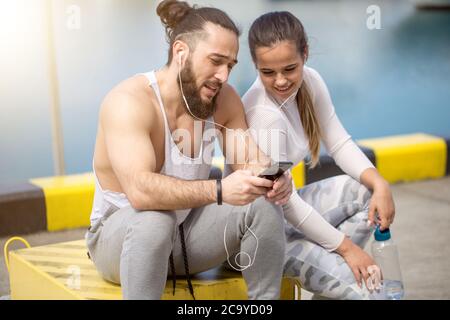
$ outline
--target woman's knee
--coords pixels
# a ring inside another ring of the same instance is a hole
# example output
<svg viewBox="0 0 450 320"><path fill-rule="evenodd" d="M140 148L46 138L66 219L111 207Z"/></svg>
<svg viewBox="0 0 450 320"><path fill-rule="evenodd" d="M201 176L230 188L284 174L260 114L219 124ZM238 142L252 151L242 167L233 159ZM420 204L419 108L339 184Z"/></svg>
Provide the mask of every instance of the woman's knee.
<svg viewBox="0 0 450 320"><path fill-rule="evenodd" d="M340 203L348 202L352 202L357 203L364 209L368 208L372 194L370 190L363 184L356 180L352 177L348 175L342 175L333 177L336 181L337 185L341 186L342 193Z"/></svg>

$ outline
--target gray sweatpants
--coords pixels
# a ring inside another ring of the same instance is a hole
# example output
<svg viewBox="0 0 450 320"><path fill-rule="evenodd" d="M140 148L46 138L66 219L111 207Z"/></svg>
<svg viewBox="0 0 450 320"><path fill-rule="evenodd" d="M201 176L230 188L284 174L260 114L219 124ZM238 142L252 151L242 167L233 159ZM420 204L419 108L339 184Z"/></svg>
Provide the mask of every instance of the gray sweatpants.
<svg viewBox="0 0 450 320"><path fill-rule="evenodd" d="M273 205L261 197L252 203L248 211L248 206L233 206L226 204L220 206L213 204L193 209L183 224L190 271L193 274L207 270L222 264L227 258L224 241L230 256L240 251L246 252L253 260L252 265L242 272L248 288L248 299L279 299L285 251L285 236L281 207ZM167 277L170 273L169 257L173 248L174 261L176 274L181 275L185 274L184 263L175 213L168 211L137 211L130 207L119 209L111 207L102 218L95 223L85 235L90 255L98 271L105 280L121 284L124 299L160 299L166 284ZM243 254L239 256L241 265L249 265L248 255Z"/></svg>

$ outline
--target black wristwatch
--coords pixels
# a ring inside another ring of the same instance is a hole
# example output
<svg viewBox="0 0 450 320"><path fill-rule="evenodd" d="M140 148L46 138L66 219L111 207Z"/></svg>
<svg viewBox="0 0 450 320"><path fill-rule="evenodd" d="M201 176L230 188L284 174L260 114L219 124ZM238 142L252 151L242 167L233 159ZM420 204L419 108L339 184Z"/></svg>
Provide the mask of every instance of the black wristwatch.
<svg viewBox="0 0 450 320"><path fill-rule="evenodd" d="M216 182L217 199L217 203L218 205L222 205L222 188L221 179L217 179Z"/></svg>

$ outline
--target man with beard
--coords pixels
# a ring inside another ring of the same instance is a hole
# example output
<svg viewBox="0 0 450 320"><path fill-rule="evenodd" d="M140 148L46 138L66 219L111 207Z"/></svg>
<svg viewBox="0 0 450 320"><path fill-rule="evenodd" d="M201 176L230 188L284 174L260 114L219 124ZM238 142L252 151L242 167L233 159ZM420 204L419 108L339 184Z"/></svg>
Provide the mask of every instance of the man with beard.
<svg viewBox="0 0 450 320"><path fill-rule="evenodd" d="M90 226L86 238L90 256L103 278L122 285L123 299L159 299L163 292L168 274L173 275L174 287L176 274L187 276L191 295L195 296L188 274L204 271L219 265L234 255L239 258L250 299L278 299L280 292L285 244L282 215L280 205L286 203L292 191L292 178L287 174L273 182L255 175L270 162L256 147L251 138L227 151L226 139L241 138L247 129L243 107L238 94L226 83L231 69L237 62L239 32L232 20L222 11L214 8L191 7L184 2L170 0L160 2L157 12L166 28L169 45L169 58L167 64L159 70L137 75L122 82L105 97L101 107L93 163L96 186ZM231 163L234 172L222 180L208 180L216 129L224 138L219 141L226 156L234 153L245 154L246 161ZM177 132L187 132L176 143Z"/></svg>

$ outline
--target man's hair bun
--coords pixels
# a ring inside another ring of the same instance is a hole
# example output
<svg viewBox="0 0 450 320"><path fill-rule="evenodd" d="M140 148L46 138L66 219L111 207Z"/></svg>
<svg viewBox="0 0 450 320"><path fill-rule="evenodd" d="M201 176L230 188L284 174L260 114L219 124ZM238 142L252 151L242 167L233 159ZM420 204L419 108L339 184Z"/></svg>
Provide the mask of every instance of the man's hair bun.
<svg viewBox="0 0 450 320"><path fill-rule="evenodd" d="M161 20L168 34L190 13L194 8L190 6L187 2L183 1L171 0L164 0L158 5L157 9L157 13Z"/></svg>
<svg viewBox="0 0 450 320"><path fill-rule="evenodd" d="M175 41L179 40L183 41L193 50L200 34L206 35L205 24L209 23L223 28L230 31L239 37L240 31L228 15L222 10L211 7L200 7L196 5L189 5L186 1L169 0L165 0L160 2L157 7L156 11L165 29L166 35L166 39L169 45L169 51L168 64L170 64L173 58L172 48Z"/></svg>

